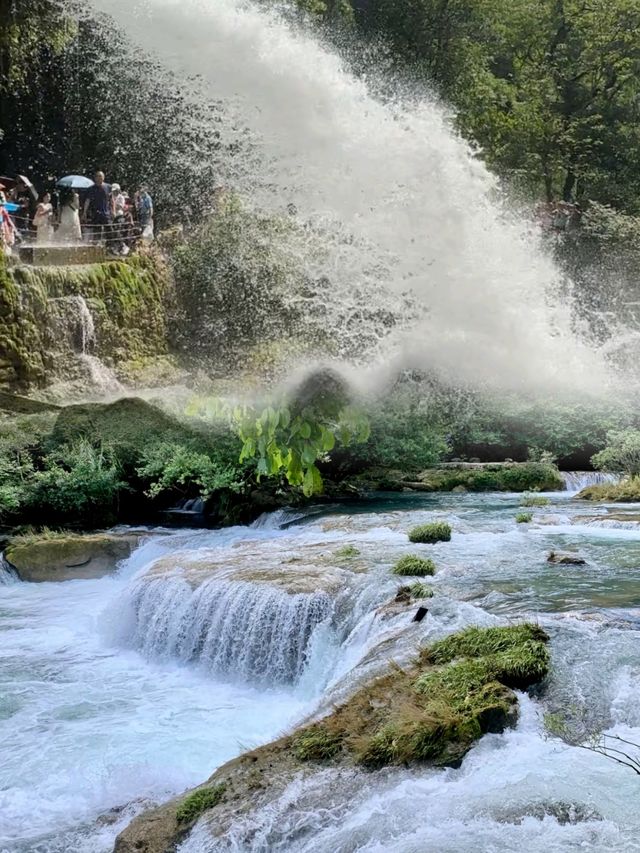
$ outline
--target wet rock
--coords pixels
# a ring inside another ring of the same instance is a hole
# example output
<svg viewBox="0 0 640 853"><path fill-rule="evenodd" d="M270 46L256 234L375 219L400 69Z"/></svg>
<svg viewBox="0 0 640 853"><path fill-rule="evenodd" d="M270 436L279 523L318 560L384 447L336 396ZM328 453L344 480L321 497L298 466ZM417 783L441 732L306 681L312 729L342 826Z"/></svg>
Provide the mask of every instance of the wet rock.
<svg viewBox="0 0 640 853"><path fill-rule="evenodd" d="M526 817L533 817L541 821L546 817L554 817L560 825L572 825L589 821L600 821L604 818L593 807L580 803L554 802L543 801L518 807L508 808L494 815L498 821L520 825Z"/></svg>
<svg viewBox="0 0 640 853"><path fill-rule="evenodd" d="M572 553L551 551L547 558L547 562L552 563L566 565L586 565L586 560L578 555Z"/></svg>
<svg viewBox="0 0 640 853"><path fill-rule="evenodd" d="M127 558L139 543L140 536L133 534L122 534L105 533L90 535L80 535L68 534L41 537L17 538L10 543L5 552L5 559L16 572L21 580L29 582L62 581L74 579L88 579L101 577L114 571L120 561Z"/></svg>

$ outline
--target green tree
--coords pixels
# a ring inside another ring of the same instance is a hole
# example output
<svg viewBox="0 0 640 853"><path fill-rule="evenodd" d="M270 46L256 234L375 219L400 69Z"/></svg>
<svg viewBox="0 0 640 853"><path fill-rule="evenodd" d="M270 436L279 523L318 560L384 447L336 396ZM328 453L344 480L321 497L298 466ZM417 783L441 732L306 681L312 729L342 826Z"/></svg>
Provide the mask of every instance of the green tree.
<svg viewBox="0 0 640 853"><path fill-rule="evenodd" d="M627 474L633 479L640 476L640 430L626 430L607 433L607 447L592 457L592 461L595 467L601 470Z"/></svg>

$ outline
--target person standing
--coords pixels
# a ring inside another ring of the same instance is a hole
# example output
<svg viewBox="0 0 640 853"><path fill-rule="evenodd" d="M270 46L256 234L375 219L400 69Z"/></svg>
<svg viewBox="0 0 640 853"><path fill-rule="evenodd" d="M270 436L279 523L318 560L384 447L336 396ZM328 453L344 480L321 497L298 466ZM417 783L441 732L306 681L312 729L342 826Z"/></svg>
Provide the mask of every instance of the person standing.
<svg viewBox="0 0 640 853"><path fill-rule="evenodd" d="M152 199L145 185L141 185L135 196L135 204L137 215L138 223L141 229L141 236L143 241L148 242L152 242L154 235L153 217L154 211Z"/></svg>
<svg viewBox="0 0 640 853"><path fill-rule="evenodd" d="M73 190L69 190L61 200L59 224L56 234L57 239L61 242L68 243L76 243L81 242L82 236L79 212L80 205L78 194Z"/></svg>
<svg viewBox="0 0 640 853"><path fill-rule="evenodd" d="M53 228L52 223L53 209L50 194L45 192L37 206L33 220L33 224L36 229L37 235L37 243L42 245L50 243L53 235Z"/></svg>
<svg viewBox="0 0 640 853"><path fill-rule="evenodd" d="M105 174L99 170L94 176L94 184L87 192L83 213L83 219L87 224L92 226L92 239L108 241L114 214L114 204L110 186L105 183Z"/></svg>

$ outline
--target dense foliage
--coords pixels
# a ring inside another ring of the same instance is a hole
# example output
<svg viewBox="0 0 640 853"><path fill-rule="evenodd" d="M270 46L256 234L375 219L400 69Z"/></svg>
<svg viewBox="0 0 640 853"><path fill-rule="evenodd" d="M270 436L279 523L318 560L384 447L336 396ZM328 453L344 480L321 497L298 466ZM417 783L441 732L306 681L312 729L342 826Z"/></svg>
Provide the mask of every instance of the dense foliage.
<svg viewBox="0 0 640 853"><path fill-rule="evenodd" d="M593 457L593 465L600 470L625 474L633 478L640 476L640 430L626 430L607 433L607 446Z"/></svg>

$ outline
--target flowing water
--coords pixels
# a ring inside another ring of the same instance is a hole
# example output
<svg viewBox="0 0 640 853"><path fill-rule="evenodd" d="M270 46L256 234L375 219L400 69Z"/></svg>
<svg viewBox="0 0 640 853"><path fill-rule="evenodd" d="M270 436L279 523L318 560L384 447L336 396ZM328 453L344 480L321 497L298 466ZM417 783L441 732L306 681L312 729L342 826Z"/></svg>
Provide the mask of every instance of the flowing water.
<svg viewBox="0 0 640 853"><path fill-rule="evenodd" d="M554 670L543 698L521 697L521 716L516 730L483 738L457 770L396 770L375 774L325 770L303 784L295 781L273 805L236 824L224 839L213 840L204 822L182 846L183 853L219 851L495 851L640 851L637 776L602 757L544 736L544 711L583 706L595 726L640 743L640 507L586 507L567 493L552 494L550 506L536 509L532 524L516 525L517 495L392 495L356 506L325 508L307 515L278 513L248 528L152 534L113 577L28 585L8 576L0 597L0 851L15 853L107 853L119 831L138 810L201 781L231 756L275 737L307 715L347 696L357 683L381 670L389 658L409 658L418 644L471 623L488 625L524 617L538 619L550 633ZM396 613L379 609L397 590L389 569L399 555L412 551L404 532L415 523L434 518L449 519L455 531L451 541L431 548L438 568L427 619L411 624L413 609ZM582 566L549 564L545 559L550 549L578 552L588 562ZM359 549L359 556L339 556L345 544Z"/></svg>
<svg viewBox="0 0 640 853"><path fill-rule="evenodd" d="M603 362L575 333L569 295L555 267L540 248L533 228L509 213L500 200L495 181L480 161L452 131L446 113L430 96L405 98L397 89L378 96L385 84L376 79L375 60L356 77L336 53L282 19L276 11L237 0L92 0L91 7L112 16L138 51L142 46L183 79L186 96L215 102L220 112L211 128L221 139L220 173L220 184L237 192L261 210L282 215L292 204L307 240L291 240L285 247L312 279L327 278L324 304L328 328L341 321L340 305L354 300L384 308L388 292L412 291L428 310L417 330L398 343L391 373L401 364L433 368L446 377L515 388L601 392L609 380ZM389 368L389 354L368 375L377 382Z"/></svg>

